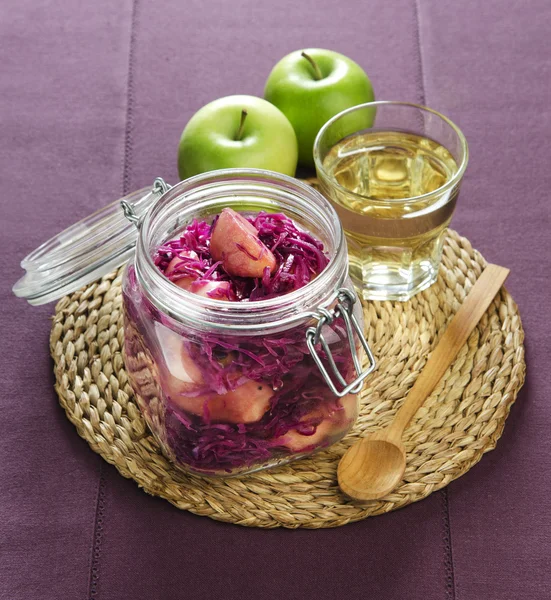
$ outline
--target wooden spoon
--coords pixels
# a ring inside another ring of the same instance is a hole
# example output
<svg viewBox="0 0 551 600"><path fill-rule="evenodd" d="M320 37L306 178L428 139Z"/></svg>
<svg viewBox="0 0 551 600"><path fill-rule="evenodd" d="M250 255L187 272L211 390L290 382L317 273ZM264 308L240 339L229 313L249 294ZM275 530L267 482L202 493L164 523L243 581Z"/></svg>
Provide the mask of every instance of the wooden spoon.
<svg viewBox="0 0 551 600"><path fill-rule="evenodd" d="M360 501L376 500L390 493L402 480L406 465L406 455L402 437L404 431L417 411L434 389L441 378L452 363L506 279L509 273L509 269L489 264L470 291L459 310L452 319L398 412L389 426L355 443L343 456L338 466L338 480L341 490L351 498Z"/></svg>

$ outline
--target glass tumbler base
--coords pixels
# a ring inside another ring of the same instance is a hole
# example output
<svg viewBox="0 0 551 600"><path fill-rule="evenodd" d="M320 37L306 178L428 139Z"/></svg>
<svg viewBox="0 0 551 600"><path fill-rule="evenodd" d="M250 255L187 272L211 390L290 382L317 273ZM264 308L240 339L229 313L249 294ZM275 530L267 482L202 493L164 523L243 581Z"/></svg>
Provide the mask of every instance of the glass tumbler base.
<svg viewBox="0 0 551 600"><path fill-rule="evenodd" d="M350 264L350 275L357 290L364 300L385 301L407 301L420 292L431 286L437 280L438 270L430 261L422 261L412 268L406 269L397 266L377 265L364 266L361 270Z"/></svg>

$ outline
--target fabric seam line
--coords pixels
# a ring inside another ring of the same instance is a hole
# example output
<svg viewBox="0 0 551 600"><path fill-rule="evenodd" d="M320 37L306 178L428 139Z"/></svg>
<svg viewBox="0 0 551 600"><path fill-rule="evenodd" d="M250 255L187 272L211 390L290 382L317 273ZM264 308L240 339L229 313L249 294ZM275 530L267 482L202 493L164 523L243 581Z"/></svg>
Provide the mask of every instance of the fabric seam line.
<svg viewBox="0 0 551 600"><path fill-rule="evenodd" d="M454 566L450 516L449 505L449 491L447 487L441 490L442 495L443 509L444 535L444 548L446 555L445 563L446 579L446 597L450 600L457 600Z"/></svg>
<svg viewBox="0 0 551 600"><path fill-rule="evenodd" d="M138 0L133 0L131 12L127 78L127 103L126 107L122 173L122 191L125 196L130 186L130 166L132 154L133 113L134 103L134 53L137 25L137 10ZM100 466L92 545L88 593L88 599L92 600L97 597L99 578L99 568L103 538L103 525L105 509L106 482L102 458Z"/></svg>
<svg viewBox="0 0 551 600"><path fill-rule="evenodd" d="M450 600L456 600L455 572L454 571L453 554L448 491L446 487L441 491L443 502L443 521L444 533L443 531L445 557L444 561L446 582L446 597ZM424 107L426 104L426 91L422 44L421 38L420 15L420 0L413 0L416 40L418 52L418 70L417 79L420 96L420 102Z"/></svg>
<svg viewBox="0 0 551 600"><path fill-rule="evenodd" d="M132 6L130 32L128 61L127 88L126 122L124 144L123 161L122 192L123 196L128 194L130 190L131 180L131 166L133 150L134 114L134 74L135 52L137 24L138 0L133 0Z"/></svg>
<svg viewBox="0 0 551 600"><path fill-rule="evenodd" d="M426 106L425 78L423 60L423 56L421 39L420 20L420 0L413 0L414 7L415 30L417 49L418 47L418 70L417 79L420 95L420 101L421 105Z"/></svg>
<svg viewBox="0 0 551 600"><path fill-rule="evenodd" d="M92 544L89 580L88 593L89 600L93 600L97 595L99 576L99 563L101 552L101 547L103 536L103 524L105 504L105 489L106 481L103 470L103 459L101 459L100 464L98 487L96 501L96 506Z"/></svg>

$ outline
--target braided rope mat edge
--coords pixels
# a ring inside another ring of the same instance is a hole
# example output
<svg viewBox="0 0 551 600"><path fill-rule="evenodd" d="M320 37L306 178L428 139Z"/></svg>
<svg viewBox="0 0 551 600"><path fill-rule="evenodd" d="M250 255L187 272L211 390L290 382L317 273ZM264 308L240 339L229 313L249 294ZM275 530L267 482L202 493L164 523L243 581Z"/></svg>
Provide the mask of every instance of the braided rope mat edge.
<svg viewBox="0 0 551 600"><path fill-rule="evenodd" d="M376 302L365 304L364 311L369 340L378 362L377 370L370 376L362 394L363 407L354 430L338 444L313 456L273 469L237 478L211 480L181 473L166 460L143 420L127 378L122 353L123 342L121 282L122 268L57 303L51 332L50 346L60 403L81 437L122 475L135 480L146 492L164 498L179 508L220 521L266 528L313 528L334 527L400 508L422 499L467 472L495 445L502 433L508 413L524 381L525 369L522 325L516 304L504 287L449 370L419 412L405 434L408 462L404 480L399 488L380 501L361 506L347 500L338 489L335 470L342 454L357 438L389 422L426 361L427 356L447 322L487 263L466 239L449 230L438 283L406 303Z"/></svg>

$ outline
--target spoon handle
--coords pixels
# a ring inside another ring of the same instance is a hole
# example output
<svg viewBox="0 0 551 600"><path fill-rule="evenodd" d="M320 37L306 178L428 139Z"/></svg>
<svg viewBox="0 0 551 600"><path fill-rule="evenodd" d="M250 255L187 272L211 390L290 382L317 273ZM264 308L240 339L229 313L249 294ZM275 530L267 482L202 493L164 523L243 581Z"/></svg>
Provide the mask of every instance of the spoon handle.
<svg viewBox="0 0 551 600"><path fill-rule="evenodd" d="M448 368L452 363L505 281L509 273L508 269L495 265L489 264L475 283L458 311L452 319L407 396L390 427L391 432L399 438L417 411L434 389Z"/></svg>

